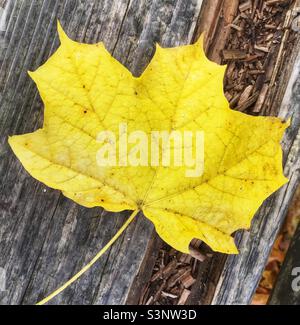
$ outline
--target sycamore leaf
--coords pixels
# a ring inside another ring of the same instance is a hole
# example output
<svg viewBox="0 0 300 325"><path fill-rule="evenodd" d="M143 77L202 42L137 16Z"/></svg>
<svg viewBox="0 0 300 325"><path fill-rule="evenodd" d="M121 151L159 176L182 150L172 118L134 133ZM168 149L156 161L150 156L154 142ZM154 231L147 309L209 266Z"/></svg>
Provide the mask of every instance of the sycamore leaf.
<svg viewBox="0 0 300 325"><path fill-rule="evenodd" d="M59 26L60 46L56 53L42 66L30 75L37 85L45 106L43 128L33 133L10 137L9 142L14 152L28 172L37 179L51 187L63 191L64 195L86 207L100 206L110 211L141 210L154 224L158 233L168 244L185 253L189 253L189 244L193 238L201 239L216 251L227 253L238 253L231 234L240 228L249 228L252 217L265 199L287 182L282 171L282 151L280 142L287 125L275 117L253 117L231 110L223 92L223 81L225 66L220 66L208 60L203 50L203 37L194 45L171 48L157 47L154 57L142 76L137 78L109 54L102 43L91 45L78 43L70 40ZM170 166L99 166L96 157L102 145L97 139L99 132L108 131L117 134L121 123L126 123L129 132L140 130L149 135L154 131L202 131L205 135L203 176L186 177L186 167Z"/></svg>

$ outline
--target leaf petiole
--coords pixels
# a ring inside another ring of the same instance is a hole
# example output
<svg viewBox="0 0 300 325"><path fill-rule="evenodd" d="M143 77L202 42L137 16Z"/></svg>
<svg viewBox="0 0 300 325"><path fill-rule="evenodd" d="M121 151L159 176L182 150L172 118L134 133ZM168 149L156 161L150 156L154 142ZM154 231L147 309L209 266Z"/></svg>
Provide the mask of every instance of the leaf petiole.
<svg viewBox="0 0 300 325"><path fill-rule="evenodd" d="M93 259L76 274L63 285L56 290L48 296L36 304L37 305L44 305L60 293L74 282L98 261L98 260L115 242L122 234L127 228L136 216L140 211L139 210L135 210L130 216L120 229L118 231L110 240L97 254Z"/></svg>

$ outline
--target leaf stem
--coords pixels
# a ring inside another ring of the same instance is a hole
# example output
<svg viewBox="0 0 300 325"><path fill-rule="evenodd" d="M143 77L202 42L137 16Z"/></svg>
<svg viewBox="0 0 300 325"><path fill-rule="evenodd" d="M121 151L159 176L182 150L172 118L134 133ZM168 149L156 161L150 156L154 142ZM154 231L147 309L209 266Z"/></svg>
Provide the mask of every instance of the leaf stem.
<svg viewBox="0 0 300 325"><path fill-rule="evenodd" d="M63 285L56 290L48 296L36 304L37 305L44 305L60 293L74 282L90 268L95 264L98 259L109 249L122 234L133 220L139 212L139 210L135 210L130 216L120 229L118 231L110 240L97 254L93 259L76 274Z"/></svg>

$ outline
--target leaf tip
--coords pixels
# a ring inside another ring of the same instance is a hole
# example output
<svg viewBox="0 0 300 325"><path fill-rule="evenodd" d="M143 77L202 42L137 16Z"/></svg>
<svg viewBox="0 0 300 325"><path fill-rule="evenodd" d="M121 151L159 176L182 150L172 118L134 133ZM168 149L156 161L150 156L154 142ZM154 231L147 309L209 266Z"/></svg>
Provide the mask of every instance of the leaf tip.
<svg viewBox="0 0 300 325"><path fill-rule="evenodd" d="M33 71L28 70L27 72L30 78L35 82L37 82L36 79L36 73L37 72Z"/></svg>
<svg viewBox="0 0 300 325"><path fill-rule="evenodd" d="M157 54L163 51L164 48L158 43L157 42L154 44L155 54Z"/></svg>
<svg viewBox="0 0 300 325"><path fill-rule="evenodd" d="M291 126L292 120L292 118L290 117L285 121L283 121L283 125L284 124L286 129L287 129Z"/></svg>
<svg viewBox="0 0 300 325"><path fill-rule="evenodd" d="M14 144L14 142L15 136L8 136L8 137L7 141L12 150L13 150Z"/></svg>
<svg viewBox="0 0 300 325"><path fill-rule="evenodd" d="M239 255L240 253L237 247L235 245L235 248L230 252L229 253L229 254L234 255Z"/></svg>
<svg viewBox="0 0 300 325"><path fill-rule="evenodd" d="M67 40L69 39L69 38L65 32L59 20L57 20L57 29L60 41L62 43Z"/></svg>
<svg viewBox="0 0 300 325"><path fill-rule="evenodd" d="M205 30L204 32L202 32L195 43L202 47L203 49L204 47L205 40L206 34Z"/></svg>

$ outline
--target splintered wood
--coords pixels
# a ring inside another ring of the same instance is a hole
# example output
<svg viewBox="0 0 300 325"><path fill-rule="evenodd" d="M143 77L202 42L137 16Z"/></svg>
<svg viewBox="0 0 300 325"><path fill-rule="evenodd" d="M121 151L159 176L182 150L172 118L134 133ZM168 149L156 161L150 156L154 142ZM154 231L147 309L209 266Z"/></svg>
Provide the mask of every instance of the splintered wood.
<svg viewBox="0 0 300 325"><path fill-rule="evenodd" d="M157 305L184 305L189 297L191 292L190 290L195 281L196 272L199 261L191 256L180 253L165 245L160 251L159 257L156 262L152 276L150 281L143 290L139 303L148 305L152 304Z"/></svg>
<svg viewBox="0 0 300 325"><path fill-rule="evenodd" d="M228 65L225 83L225 94L232 108L250 113L270 113L269 108L271 103L270 98L270 93L275 82L281 70L277 68L282 64L283 53L280 49L285 47L287 40L285 33L289 29L291 21L284 19L289 13L292 1L286 0L272 0L266 1L254 0L240 1L236 16L228 27L232 30L226 43L226 47L222 52L223 63Z"/></svg>

